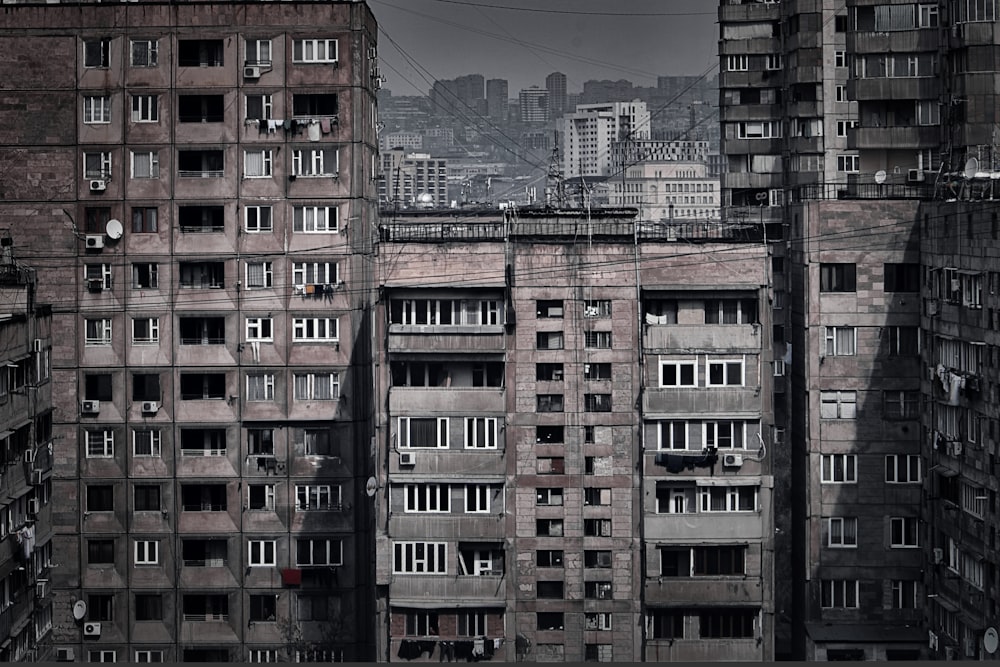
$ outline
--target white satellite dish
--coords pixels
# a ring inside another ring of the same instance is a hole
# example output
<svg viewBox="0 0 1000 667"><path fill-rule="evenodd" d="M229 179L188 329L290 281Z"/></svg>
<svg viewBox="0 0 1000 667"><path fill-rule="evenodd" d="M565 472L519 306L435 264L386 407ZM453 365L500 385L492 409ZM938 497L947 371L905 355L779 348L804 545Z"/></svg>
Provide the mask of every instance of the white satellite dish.
<svg viewBox="0 0 1000 667"><path fill-rule="evenodd" d="M885 170L878 170L874 175L874 180L876 184L882 184L886 181L887 174Z"/></svg>
<svg viewBox="0 0 1000 667"><path fill-rule="evenodd" d="M83 600L79 600L74 603L72 610L73 615L74 619L79 620L83 620L87 613L87 603Z"/></svg>
<svg viewBox="0 0 1000 667"><path fill-rule="evenodd" d="M976 173L979 169L979 162L976 157L972 157L967 160L964 169L964 176L969 179L974 178Z"/></svg>
<svg viewBox="0 0 1000 667"><path fill-rule="evenodd" d="M373 476L369 477L366 483L366 493L368 497L372 497L375 495L377 488L377 479Z"/></svg>
<svg viewBox="0 0 1000 667"><path fill-rule="evenodd" d="M997 651L998 645L1000 645L1000 637L996 628L991 626L987 628L983 636L983 648L989 653L993 653Z"/></svg>
<svg viewBox="0 0 1000 667"><path fill-rule="evenodd" d="M106 225L106 233L109 238L113 240L117 240L121 238L123 234L123 226L120 220L114 219L110 219Z"/></svg>

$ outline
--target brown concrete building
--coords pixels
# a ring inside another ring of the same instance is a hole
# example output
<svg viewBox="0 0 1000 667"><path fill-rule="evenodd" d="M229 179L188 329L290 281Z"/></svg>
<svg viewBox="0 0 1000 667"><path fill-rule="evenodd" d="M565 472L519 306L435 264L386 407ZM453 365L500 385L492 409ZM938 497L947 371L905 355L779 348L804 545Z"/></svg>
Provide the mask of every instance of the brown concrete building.
<svg viewBox="0 0 1000 667"><path fill-rule="evenodd" d="M505 661L713 659L772 659L773 651L771 470L770 465L770 330L764 300L768 261L761 239L715 228L719 236L707 239L701 226L690 226L683 241L635 221L636 210L605 211L427 213L386 218L382 223L378 279L382 295L376 314L379 490L376 496L378 626L385 629L379 660L461 658L478 653Z"/></svg>
<svg viewBox="0 0 1000 667"><path fill-rule="evenodd" d="M54 303L51 336L53 401L52 550L60 563L50 575L52 642L58 655L85 661L321 661L371 658L369 565L371 549L365 482L368 473L368 256L376 210L376 25L366 5L352 2L219 2L196 4L144 2L109 5L7 5L0 23L4 98L0 219L39 272L39 300Z"/></svg>

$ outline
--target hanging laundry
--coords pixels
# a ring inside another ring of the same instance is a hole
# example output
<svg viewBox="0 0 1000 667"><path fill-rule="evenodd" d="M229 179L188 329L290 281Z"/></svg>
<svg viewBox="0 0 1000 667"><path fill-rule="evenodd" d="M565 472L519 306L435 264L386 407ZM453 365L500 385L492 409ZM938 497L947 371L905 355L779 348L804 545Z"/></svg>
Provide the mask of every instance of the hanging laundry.
<svg viewBox="0 0 1000 667"><path fill-rule="evenodd" d="M329 134L331 131L331 120L328 118L322 118L320 121L320 128L323 134Z"/></svg>
<svg viewBox="0 0 1000 667"><path fill-rule="evenodd" d="M315 120L311 120L308 124L307 129L307 133L309 140L315 142L320 141L321 137L321 133L320 126L319 122Z"/></svg>

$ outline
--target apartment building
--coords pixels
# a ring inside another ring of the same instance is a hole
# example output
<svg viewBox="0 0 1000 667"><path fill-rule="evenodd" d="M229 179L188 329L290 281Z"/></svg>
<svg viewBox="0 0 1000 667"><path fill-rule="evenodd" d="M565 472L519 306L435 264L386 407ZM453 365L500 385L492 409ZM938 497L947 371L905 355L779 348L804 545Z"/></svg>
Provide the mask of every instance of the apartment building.
<svg viewBox="0 0 1000 667"><path fill-rule="evenodd" d="M448 160L441 158L433 158L427 153L413 153L397 148L391 148L381 152L381 170L378 177L379 200L384 209L420 207L431 208L447 208L449 204L448 191Z"/></svg>
<svg viewBox="0 0 1000 667"><path fill-rule="evenodd" d="M578 176L605 176L617 173L620 169L620 162L612 162L612 147L615 142L640 141L648 139L650 132L650 116L645 103L639 100L628 102L619 102L600 104L577 105L575 111L564 114L562 121L562 143L563 175L567 178Z"/></svg>
<svg viewBox="0 0 1000 667"><path fill-rule="evenodd" d="M371 544L367 499L368 373L356 360L367 358L368 264L377 197L375 20L363 2L143 4L8 5L0 22L5 92L1 215L28 263L38 266L38 300L53 303L51 334L31 334L50 347L53 394L51 548L58 562L49 575L53 655L90 662L337 660L370 659L373 649L369 619Z"/></svg>
<svg viewBox="0 0 1000 667"><path fill-rule="evenodd" d="M705 162L682 162L671 160L644 160L636 164L630 163L622 174L607 181L611 188L610 201L611 206L629 206L639 208L641 220L653 222L694 221L709 221L718 222L720 218L720 180L708 176ZM751 218L750 222L760 222Z"/></svg>
<svg viewBox="0 0 1000 667"><path fill-rule="evenodd" d="M773 520L771 506L770 330L766 302L767 251L758 234L680 242L635 221L636 210L403 212L380 223L379 302L376 314L377 449L376 540L380 660L612 661L773 658Z"/></svg>
<svg viewBox="0 0 1000 667"><path fill-rule="evenodd" d="M0 317L0 437L2 460L0 487L4 494L0 506L0 657L4 662L51 661L57 658L51 647L53 624L52 571L59 564L53 564L52 496L53 424L51 354L52 334L51 305L37 303L36 272L14 259L12 237L0 236L0 302L4 303Z"/></svg>

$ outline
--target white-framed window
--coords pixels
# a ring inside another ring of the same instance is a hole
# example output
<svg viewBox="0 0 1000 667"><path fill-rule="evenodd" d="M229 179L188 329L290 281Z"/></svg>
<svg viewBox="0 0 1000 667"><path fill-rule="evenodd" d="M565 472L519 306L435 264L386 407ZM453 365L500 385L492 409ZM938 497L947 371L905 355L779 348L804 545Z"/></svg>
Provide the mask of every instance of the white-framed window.
<svg viewBox="0 0 1000 667"><path fill-rule="evenodd" d="M734 72L737 71L749 71L749 56L745 54L727 55L726 64L726 71Z"/></svg>
<svg viewBox="0 0 1000 667"><path fill-rule="evenodd" d="M246 317L246 341L273 342L273 319L269 317Z"/></svg>
<svg viewBox="0 0 1000 667"><path fill-rule="evenodd" d="M293 39L293 63L333 63L338 61L338 39L317 39Z"/></svg>
<svg viewBox="0 0 1000 667"><path fill-rule="evenodd" d="M857 154L841 154L837 156L837 168L839 172L850 173L858 173L860 170L860 156Z"/></svg>
<svg viewBox="0 0 1000 667"><path fill-rule="evenodd" d="M163 651L159 650L137 650L134 652L135 662L140 664L151 663L163 663Z"/></svg>
<svg viewBox="0 0 1000 667"><path fill-rule="evenodd" d="M765 60L765 69L773 71L782 69L783 64L782 61L782 55L780 54L767 54Z"/></svg>
<svg viewBox="0 0 1000 667"><path fill-rule="evenodd" d="M247 510L274 511L276 507L276 489L274 484L249 484L247 487Z"/></svg>
<svg viewBox="0 0 1000 667"><path fill-rule="evenodd" d="M294 374L294 400L300 401L305 400L337 400L339 396L339 373L318 373Z"/></svg>
<svg viewBox="0 0 1000 667"><path fill-rule="evenodd" d="M109 429L107 430L89 430L85 431L85 438L86 458L113 458L115 453L114 442L114 431Z"/></svg>
<svg viewBox="0 0 1000 667"><path fill-rule="evenodd" d="M847 60L846 51L842 50L835 50L835 67L847 67Z"/></svg>
<svg viewBox="0 0 1000 667"><path fill-rule="evenodd" d="M273 267L271 261L247 261L245 275L247 289L264 289L273 287Z"/></svg>
<svg viewBox="0 0 1000 667"><path fill-rule="evenodd" d="M899 454L894 454L885 456L885 483L905 484L922 483L922 456L914 454L909 455Z"/></svg>
<svg viewBox="0 0 1000 667"><path fill-rule="evenodd" d="M821 458L821 479L822 483L857 483L857 459L856 455L850 454L824 454Z"/></svg>
<svg viewBox="0 0 1000 667"><path fill-rule="evenodd" d="M914 609L918 608L918 582L914 580L892 580L890 586L891 599L890 608L897 609Z"/></svg>
<svg viewBox="0 0 1000 667"><path fill-rule="evenodd" d="M296 538L296 566L303 567L336 566L343 564L342 549L342 540L334 538Z"/></svg>
<svg viewBox="0 0 1000 667"><path fill-rule="evenodd" d="M782 126L780 121L745 121L736 123L736 138L741 139L764 139L779 138L783 136Z"/></svg>
<svg viewBox="0 0 1000 667"><path fill-rule="evenodd" d="M397 439L399 448L449 448L449 418L445 417L435 418L399 417L398 422Z"/></svg>
<svg viewBox="0 0 1000 667"><path fill-rule="evenodd" d="M824 419L852 419L856 418L857 412L857 391L843 391L827 390L820 392L820 416Z"/></svg>
<svg viewBox="0 0 1000 667"><path fill-rule="evenodd" d="M335 262L293 262L292 269L292 283L295 285L318 284L335 284L339 282L339 277L338 264Z"/></svg>
<svg viewBox="0 0 1000 667"><path fill-rule="evenodd" d="M249 120L268 120L272 119L273 109L273 99L271 94L249 94L245 96L245 118Z"/></svg>
<svg viewBox="0 0 1000 667"><path fill-rule="evenodd" d="M711 513L720 512L757 512L757 486L748 485L744 486L707 486L698 488L699 506L699 512Z"/></svg>
<svg viewBox="0 0 1000 667"><path fill-rule="evenodd" d="M154 123L158 122L158 95L153 94L131 95L131 120L135 123Z"/></svg>
<svg viewBox="0 0 1000 667"><path fill-rule="evenodd" d="M890 517L890 546L893 548L915 548L920 546L919 532L920 528L920 523L918 518L914 517Z"/></svg>
<svg viewBox="0 0 1000 667"><path fill-rule="evenodd" d="M292 175L306 177L335 176L339 174L339 150L335 148L312 148L308 149L294 149L292 153Z"/></svg>
<svg viewBox="0 0 1000 667"><path fill-rule="evenodd" d="M134 544L134 565L154 565L158 564L158 551L159 542L155 540L136 540Z"/></svg>
<svg viewBox="0 0 1000 667"><path fill-rule="evenodd" d="M825 350L826 356L855 356L857 348L857 333L855 327L845 326L825 326Z"/></svg>
<svg viewBox="0 0 1000 667"><path fill-rule="evenodd" d="M465 510L466 513L490 513L490 507L491 487L487 484L466 484L464 488Z"/></svg>
<svg viewBox="0 0 1000 667"><path fill-rule="evenodd" d="M296 485L296 492L295 511L320 511L339 510L342 503L342 490L340 485Z"/></svg>
<svg viewBox="0 0 1000 667"><path fill-rule="evenodd" d="M693 387L697 386L697 361L693 359L677 360L666 360L660 359L660 368L661 386L666 387Z"/></svg>
<svg viewBox="0 0 1000 667"><path fill-rule="evenodd" d="M273 231L272 214L272 206L265 206L255 205L244 207L245 230L249 233L264 233Z"/></svg>
<svg viewBox="0 0 1000 667"><path fill-rule="evenodd" d="M88 658L87 662L92 663L113 663L117 662L117 650L88 650Z"/></svg>
<svg viewBox="0 0 1000 667"><path fill-rule="evenodd" d="M293 232L300 233L338 233L339 221L339 212L336 206L295 206L293 210Z"/></svg>
<svg viewBox="0 0 1000 667"><path fill-rule="evenodd" d="M940 104L935 100L916 100L916 114L917 124L923 126L936 125L940 124Z"/></svg>
<svg viewBox="0 0 1000 667"><path fill-rule="evenodd" d="M252 664L275 663L279 662L279 651L276 649L248 649L248 662Z"/></svg>
<svg viewBox="0 0 1000 667"><path fill-rule="evenodd" d="M494 417L466 417L465 421L464 440L466 449L498 449L499 419Z"/></svg>
<svg viewBox="0 0 1000 667"><path fill-rule="evenodd" d="M273 174L273 153L271 149L244 150L244 178L270 178Z"/></svg>
<svg viewBox="0 0 1000 667"><path fill-rule="evenodd" d="M979 519L984 519L987 511L989 497L989 493L987 489L970 483L966 481L962 481L960 489L961 491L961 506L963 511Z"/></svg>
<svg viewBox="0 0 1000 667"><path fill-rule="evenodd" d="M847 89L846 85L840 84L835 86L835 102L848 102L849 100L847 93Z"/></svg>
<svg viewBox="0 0 1000 667"><path fill-rule="evenodd" d="M84 278L87 282L88 289L95 290L107 290L112 288L113 284L113 266L108 263L102 263L98 264L86 264L84 267Z"/></svg>
<svg viewBox="0 0 1000 667"><path fill-rule="evenodd" d="M246 40L246 57L245 59L248 64L257 64L270 65L272 58L272 39L263 39L255 38Z"/></svg>
<svg viewBox="0 0 1000 667"><path fill-rule="evenodd" d="M134 179L157 179L159 176L158 151L130 151L131 161L131 177Z"/></svg>
<svg viewBox="0 0 1000 667"><path fill-rule="evenodd" d="M246 394L248 402L274 401L274 392L275 376L271 373L249 373L246 377Z"/></svg>
<svg viewBox="0 0 1000 667"><path fill-rule="evenodd" d="M111 122L111 99L110 95L85 95L83 99L83 122L86 124L107 124Z"/></svg>
<svg viewBox="0 0 1000 667"><path fill-rule="evenodd" d="M939 23L939 8L937 4L925 4L918 4L918 28L926 28L937 27Z"/></svg>
<svg viewBox="0 0 1000 667"><path fill-rule="evenodd" d="M450 488L449 484L425 483L418 484L408 484L404 486L404 511L411 513L450 513Z"/></svg>
<svg viewBox="0 0 1000 667"><path fill-rule="evenodd" d="M276 540L248 540L248 565L251 567L276 566Z"/></svg>
<svg viewBox="0 0 1000 667"><path fill-rule="evenodd" d="M133 67L156 67L158 63L158 40L154 39L138 39L130 41L130 65Z"/></svg>
<svg viewBox="0 0 1000 667"><path fill-rule="evenodd" d="M109 150L99 152L84 152L83 156L84 168L84 177L87 179L105 179L110 177L112 170L112 154Z"/></svg>
<svg viewBox="0 0 1000 667"><path fill-rule="evenodd" d="M611 349L612 345L612 335L610 331L584 331L584 347L590 349Z"/></svg>
<svg viewBox="0 0 1000 667"><path fill-rule="evenodd" d="M448 544L443 542L396 542L393 546L393 572L397 574L448 574Z"/></svg>
<svg viewBox="0 0 1000 667"><path fill-rule="evenodd" d="M587 612L585 615L585 630L612 631L612 612Z"/></svg>
<svg viewBox="0 0 1000 667"><path fill-rule="evenodd" d="M857 580L824 579L820 581L821 589L821 608L858 608L858 596L859 584Z"/></svg>
<svg viewBox="0 0 1000 667"><path fill-rule="evenodd" d="M687 450L690 435L687 421L677 420L670 421L660 421L658 425L657 432L658 437L657 446L658 450Z"/></svg>
<svg viewBox="0 0 1000 667"><path fill-rule="evenodd" d="M784 359L777 359L772 362L773 377L781 377L785 376L786 372L786 363Z"/></svg>
<svg viewBox="0 0 1000 667"><path fill-rule="evenodd" d="M335 318L303 318L297 317L292 320L293 342L335 342L339 340L339 320Z"/></svg>
<svg viewBox="0 0 1000 667"><path fill-rule="evenodd" d="M161 456L161 433L159 429L137 429L133 431L133 456L138 457L150 457L157 458Z"/></svg>
<svg viewBox="0 0 1000 667"><path fill-rule="evenodd" d="M857 517L829 517L824 519L826 534L826 546L832 548L856 548L858 545L858 534L857 536L858 522Z"/></svg>
<svg viewBox="0 0 1000 667"><path fill-rule="evenodd" d="M156 345L159 341L159 317L142 317L132 319L132 343L135 345Z"/></svg>
<svg viewBox="0 0 1000 667"><path fill-rule="evenodd" d="M836 127L836 136L842 138L847 138L849 130L857 128L859 125L859 121L855 120L838 120Z"/></svg>
<svg viewBox="0 0 1000 667"><path fill-rule="evenodd" d="M721 420L719 421L707 421L703 423L704 441L705 446L714 447L718 449L746 449L747 428L743 420Z"/></svg>
<svg viewBox="0 0 1000 667"><path fill-rule="evenodd" d="M721 386L743 386L745 382L744 375L745 359L707 359L707 365L706 386L712 387Z"/></svg>

